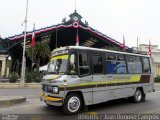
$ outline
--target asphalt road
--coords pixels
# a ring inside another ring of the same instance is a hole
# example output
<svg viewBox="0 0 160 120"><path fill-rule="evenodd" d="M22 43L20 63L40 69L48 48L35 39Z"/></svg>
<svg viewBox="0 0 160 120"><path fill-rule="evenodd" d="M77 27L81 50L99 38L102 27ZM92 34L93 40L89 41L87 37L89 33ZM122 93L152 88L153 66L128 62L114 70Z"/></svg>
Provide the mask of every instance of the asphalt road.
<svg viewBox="0 0 160 120"><path fill-rule="evenodd" d="M131 103L126 99L122 99L110 101L103 103L95 105L89 106L88 108L88 112L81 112L80 114L76 115L68 116L64 115L61 108L59 107L47 107L44 103L39 100L39 95L40 89L0 89L0 96L3 95L17 95L26 96L27 98L27 102L21 104L6 108L0 108L0 115L3 115L3 117L7 116L6 112L7 113L12 117L17 117L18 115L18 120L65 120L63 119L68 120L85 119L89 118L90 119L107 119L109 118L105 118L105 113L106 115L110 114L114 115L123 114L160 114L160 88L157 87L156 90L157 90L155 93L151 93L147 94L146 101L141 103L135 104L136 103ZM2 119L2 116L0 116L0 120ZM99 114L103 115L104 116L99 116ZM10 115L15 115L13 116Z"/></svg>

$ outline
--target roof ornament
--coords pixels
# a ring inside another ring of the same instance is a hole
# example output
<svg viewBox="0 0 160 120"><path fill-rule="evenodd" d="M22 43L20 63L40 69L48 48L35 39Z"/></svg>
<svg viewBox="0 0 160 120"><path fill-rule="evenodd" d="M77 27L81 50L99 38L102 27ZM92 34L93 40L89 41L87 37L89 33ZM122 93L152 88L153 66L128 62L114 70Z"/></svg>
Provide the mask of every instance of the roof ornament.
<svg viewBox="0 0 160 120"><path fill-rule="evenodd" d="M85 25L88 26L88 23L85 19Z"/></svg>
<svg viewBox="0 0 160 120"><path fill-rule="evenodd" d="M72 23L73 28L79 28L79 22L76 21Z"/></svg>
<svg viewBox="0 0 160 120"><path fill-rule="evenodd" d="M66 17L62 19L62 23L66 23Z"/></svg>

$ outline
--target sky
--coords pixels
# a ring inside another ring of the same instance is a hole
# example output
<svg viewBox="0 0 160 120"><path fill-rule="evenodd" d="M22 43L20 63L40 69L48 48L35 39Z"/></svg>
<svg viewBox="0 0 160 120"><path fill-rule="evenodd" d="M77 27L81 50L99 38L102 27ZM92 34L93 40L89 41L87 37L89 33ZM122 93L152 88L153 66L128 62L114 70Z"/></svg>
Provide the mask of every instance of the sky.
<svg viewBox="0 0 160 120"><path fill-rule="evenodd" d="M160 0L76 0L76 8L78 13L83 17L82 21L87 21L91 27L122 43L123 43L123 34L125 39L126 45L130 47L137 45L137 36L139 39L139 43L144 44L149 44L149 39L152 45L160 45L160 9L159 4L160 6ZM29 0L28 13L28 22L27 31L32 31L34 22L36 29L38 29L49 26L59 24L57 23L62 23L62 20L65 16L68 21L69 15L74 12L75 8L75 0ZM22 33L24 30L24 24L22 27L22 24L25 18L26 4L26 0L0 0L0 34L2 38L4 38L18 34Z"/></svg>

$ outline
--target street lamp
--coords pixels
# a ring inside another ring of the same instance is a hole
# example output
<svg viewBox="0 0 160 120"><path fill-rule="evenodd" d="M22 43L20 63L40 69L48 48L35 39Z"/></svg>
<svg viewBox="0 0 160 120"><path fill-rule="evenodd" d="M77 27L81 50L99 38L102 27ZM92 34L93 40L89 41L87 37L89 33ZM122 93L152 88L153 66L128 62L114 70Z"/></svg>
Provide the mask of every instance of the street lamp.
<svg viewBox="0 0 160 120"><path fill-rule="evenodd" d="M27 25L27 21L28 7L28 0L27 0L26 7L26 14L24 22L25 24L24 38L23 48L23 52L22 61L21 76L20 87L24 87L25 79L25 75L26 61L25 55L26 41L26 35Z"/></svg>

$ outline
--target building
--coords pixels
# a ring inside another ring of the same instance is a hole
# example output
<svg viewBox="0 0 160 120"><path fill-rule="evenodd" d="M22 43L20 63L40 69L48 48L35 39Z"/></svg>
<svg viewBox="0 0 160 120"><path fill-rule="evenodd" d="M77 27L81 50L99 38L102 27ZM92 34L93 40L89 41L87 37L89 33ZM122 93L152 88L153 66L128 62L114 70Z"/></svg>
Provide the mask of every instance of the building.
<svg viewBox="0 0 160 120"><path fill-rule="evenodd" d="M79 40L79 45L81 46L85 46L97 48L101 48L105 49L114 48L118 50L122 50L124 49L122 44L116 40L90 27L87 21L82 21L82 16L75 11L71 14L69 15L70 19L66 21L66 18L63 19L61 24L51 26L35 30L35 33L36 41L47 42L50 47L51 51L56 48L59 47L63 46L76 45L76 36L78 36ZM16 71L21 71L22 56L24 33L17 35L9 37L3 40L1 40L1 46L0 51L4 50L8 52L9 56L11 56L12 62L10 70L11 72ZM29 31L31 32L27 32L26 48L31 44L32 32L34 31ZM26 60L27 68L30 69L32 65L31 66L32 63L29 57L26 56ZM45 61L41 63L41 67L42 66L48 63L48 61ZM126 45L126 51L130 51L130 50ZM5 66L5 62L3 62L3 66Z"/></svg>
<svg viewBox="0 0 160 120"><path fill-rule="evenodd" d="M151 55L154 69L155 76L160 76L160 49L158 49L158 45L151 45L150 48L151 46L151 51L152 51ZM139 51L137 52L143 53L141 54L146 53L147 54L149 50L149 45L144 44L140 44L138 48L138 51L137 49L137 47L133 47L134 52L136 52Z"/></svg>
<svg viewBox="0 0 160 120"><path fill-rule="evenodd" d="M1 43L0 45L0 77L4 76L8 76L9 74L9 68L10 66L9 65L8 54L6 50L2 45ZM5 40L1 38L0 39L0 44L1 42L1 41Z"/></svg>

